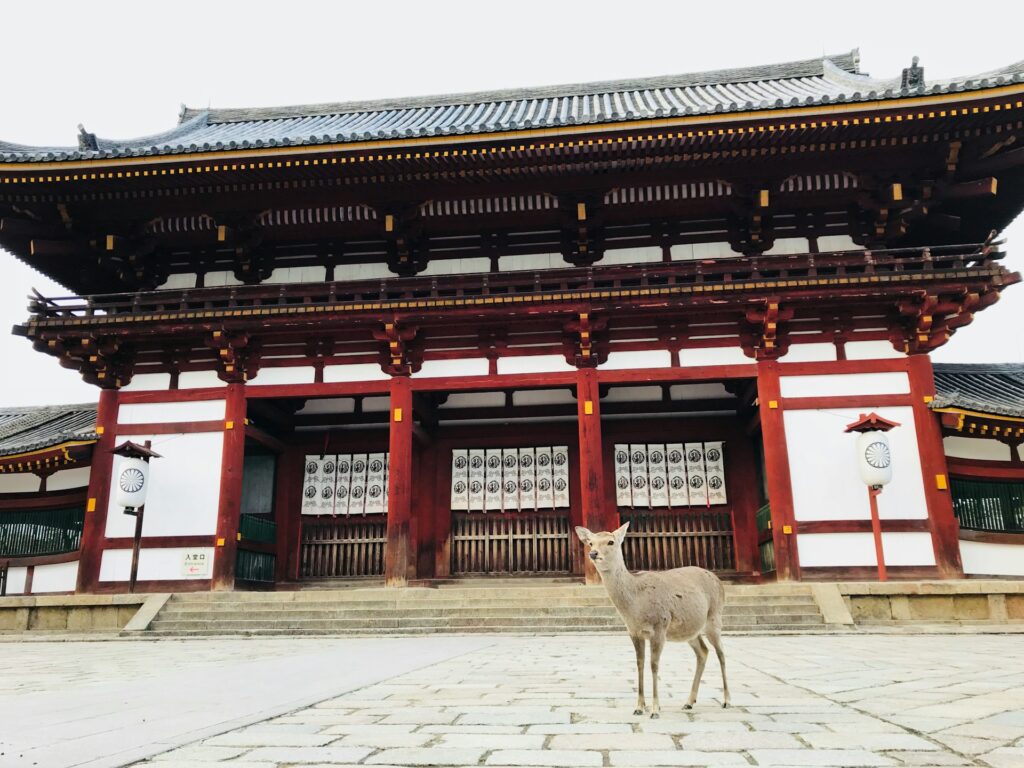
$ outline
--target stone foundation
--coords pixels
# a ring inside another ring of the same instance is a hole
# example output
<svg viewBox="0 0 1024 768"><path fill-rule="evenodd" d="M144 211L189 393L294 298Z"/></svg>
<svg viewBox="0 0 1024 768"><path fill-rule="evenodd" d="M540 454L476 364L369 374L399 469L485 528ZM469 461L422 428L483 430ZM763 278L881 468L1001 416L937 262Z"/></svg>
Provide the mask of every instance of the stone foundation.
<svg viewBox="0 0 1024 768"><path fill-rule="evenodd" d="M0 632L51 631L92 632L116 632L124 628L146 600L148 595L109 595L105 596L83 595L7 597L0 599Z"/></svg>
<svg viewBox="0 0 1024 768"><path fill-rule="evenodd" d="M955 581L929 582L841 583L837 586L855 622L859 624L922 622L991 622L1024 621L1024 581L1000 580L959 580Z"/></svg>

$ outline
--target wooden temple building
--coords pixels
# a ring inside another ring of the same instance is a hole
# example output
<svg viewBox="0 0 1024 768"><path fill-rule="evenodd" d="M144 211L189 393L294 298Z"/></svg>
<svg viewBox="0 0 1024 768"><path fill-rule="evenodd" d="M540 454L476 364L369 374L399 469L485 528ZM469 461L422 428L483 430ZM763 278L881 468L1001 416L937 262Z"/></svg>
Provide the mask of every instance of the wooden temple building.
<svg viewBox="0 0 1024 768"><path fill-rule="evenodd" d="M0 247L63 285L73 296L32 296L27 318L13 332L98 387L98 408L44 408L0 413L0 572L6 592L225 589L369 577L390 583L496 574L593 576L571 531L576 524L602 531L630 521L625 556L635 570L699 564L736 579L877 578L881 559L890 579L1024 574L1023 372L1019 366L933 366L929 355L1021 278L1003 265L999 234L1024 206L1024 63L972 77L936 81L915 62L891 80L868 76L853 53L785 64L625 81L365 102L250 109L186 109L166 133L128 141L105 140L80 127L77 147L0 146ZM889 433L895 479L881 492L876 525L845 426L871 411L900 425ZM150 485L136 554L135 523L114 501L121 459L110 452L125 440L153 446Z"/></svg>

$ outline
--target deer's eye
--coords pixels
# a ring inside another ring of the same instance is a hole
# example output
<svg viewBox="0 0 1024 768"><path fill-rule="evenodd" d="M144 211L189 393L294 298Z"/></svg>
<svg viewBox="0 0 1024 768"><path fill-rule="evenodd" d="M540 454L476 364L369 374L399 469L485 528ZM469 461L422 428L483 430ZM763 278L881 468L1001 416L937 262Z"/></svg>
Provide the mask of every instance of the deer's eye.
<svg viewBox="0 0 1024 768"><path fill-rule="evenodd" d="M609 541L608 543L607 541L607 546L614 546L615 541Z"/></svg>

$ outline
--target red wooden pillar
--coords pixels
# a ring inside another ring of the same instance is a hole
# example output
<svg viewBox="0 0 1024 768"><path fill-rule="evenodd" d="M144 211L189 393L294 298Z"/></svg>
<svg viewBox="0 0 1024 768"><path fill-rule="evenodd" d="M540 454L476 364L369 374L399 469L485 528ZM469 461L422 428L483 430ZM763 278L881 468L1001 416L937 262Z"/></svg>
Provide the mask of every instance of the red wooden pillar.
<svg viewBox="0 0 1024 768"><path fill-rule="evenodd" d="M577 374L577 388L580 492L583 526L595 532L614 529L618 524L606 506L599 394L596 368L579 368ZM596 583L601 580L588 558L584 558L584 572L587 583Z"/></svg>
<svg viewBox="0 0 1024 768"><path fill-rule="evenodd" d="M959 526L955 516L949 486L949 478L939 418L928 406L935 394L933 369L931 359L926 355L914 355L908 358L908 368L916 433L920 456L927 510L937 568L943 578L963 578L963 570L959 544Z"/></svg>
<svg viewBox="0 0 1024 768"><path fill-rule="evenodd" d="M104 389L100 391L97 413L97 427L98 439L93 449L91 463L76 589L78 593L94 592L98 585L105 534L110 486L114 458L111 452L115 442L118 407L118 392L114 389Z"/></svg>
<svg viewBox="0 0 1024 768"><path fill-rule="evenodd" d="M244 383L227 384L225 423L217 529L212 581L212 590L230 590L234 588L236 554L241 502L245 439L246 400Z"/></svg>
<svg viewBox="0 0 1024 768"><path fill-rule="evenodd" d="M408 582L410 566L414 564L410 527L412 499L413 445L413 410L411 381L409 376L392 376L390 387L390 406L388 503L385 554L385 581L388 586L405 586Z"/></svg>
<svg viewBox="0 0 1024 768"><path fill-rule="evenodd" d="M794 515L790 470L781 398L779 367L776 361L759 361L758 366L758 395L766 477L770 507L777 580L800 579L800 571L796 540L797 532Z"/></svg>
<svg viewBox="0 0 1024 768"><path fill-rule="evenodd" d="M738 572L749 574L761 570L758 546L758 533L756 523L756 512L758 507L757 464L752 440L740 429L733 429L728 439L725 463L728 493L731 505L734 537L735 567Z"/></svg>
<svg viewBox="0 0 1024 768"><path fill-rule="evenodd" d="M301 478L303 470L304 456L294 449L288 449L277 456L275 476L274 520L276 525L275 580L279 582L297 579L297 566L294 555L301 522L300 518Z"/></svg>

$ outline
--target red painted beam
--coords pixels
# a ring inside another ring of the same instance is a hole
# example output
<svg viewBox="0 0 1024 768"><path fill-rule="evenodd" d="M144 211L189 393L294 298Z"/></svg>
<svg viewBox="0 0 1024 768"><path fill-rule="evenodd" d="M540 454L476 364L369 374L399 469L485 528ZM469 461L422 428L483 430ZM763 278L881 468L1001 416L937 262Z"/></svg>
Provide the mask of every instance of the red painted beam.
<svg viewBox="0 0 1024 768"><path fill-rule="evenodd" d="M606 492L604 473L598 371L592 368L580 368L577 372L577 414L579 455L578 459L580 492L583 526L595 532L615 529L619 523L614 508L606 509ZM600 583L600 578L588 557L583 557L584 575L588 583ZM573 547L581 546L574 537Z"/></svg>
<svg viewBox="0 0 1024 768"><path fill-rule="evenodd" d="M232 428L224 431L219 505L212 580L212 589L217 590L231 590L234 586L234 574L241 501L244 457L246 404L244 384L228 384L225 421L232 423Z"/></svg>
<svg viewBox="0 0 1024 768"><path fill-rule="evenodd" d="M410 526L412 505L413 465L413 405L411 380L405 376L395 376L391 378L390 397L389 463L387 528L385 548L385 583L389 586L405 586L415 566Z"/></svg>
<svg viewBox="0 0 1024 768"><path fill-rule="evenodd" d="M780 407L786 410L856 408L880 407L885 406L907 406L912 405L912 394L884 394L879 395L822 396L808 397L784 398L780 400Z"/></svg>
<svg viewBox="0 0 1024 768"><path fill-rule="evenodd" d="M224 431L225 422L220 420L215 421L169 422L138 424L118 424L115 429L118 436L172 434L184 434L218 432Z"/></svg>

